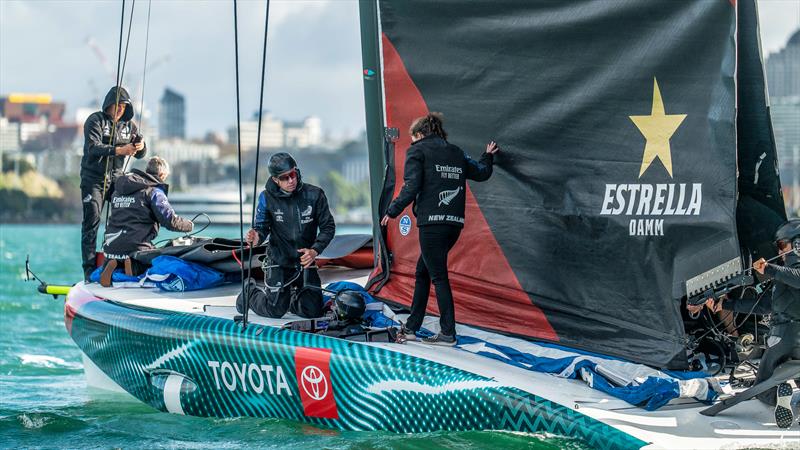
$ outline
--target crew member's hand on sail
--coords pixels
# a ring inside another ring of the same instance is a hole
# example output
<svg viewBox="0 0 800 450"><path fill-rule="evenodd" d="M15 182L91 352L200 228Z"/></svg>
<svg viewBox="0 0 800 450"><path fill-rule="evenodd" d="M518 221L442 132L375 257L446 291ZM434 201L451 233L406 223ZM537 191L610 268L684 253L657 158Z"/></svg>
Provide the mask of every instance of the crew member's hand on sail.
<svg viewBox="0 0 800 450"><path fill-rule="evenodd" d="M487 145L486 149L486 153L491 154L496 154L500 149L496 142L492 141Z"/></svg>

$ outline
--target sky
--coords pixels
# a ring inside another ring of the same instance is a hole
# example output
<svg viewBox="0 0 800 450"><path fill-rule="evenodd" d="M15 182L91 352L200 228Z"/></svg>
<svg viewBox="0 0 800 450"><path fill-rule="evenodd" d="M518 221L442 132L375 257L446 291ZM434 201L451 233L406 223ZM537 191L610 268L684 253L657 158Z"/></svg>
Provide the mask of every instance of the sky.
<svg viewBox="0 0 800 450"><path fill-rule="evenodd" d="M335 137L353 137L365 126L358 7L357 0L271 0L270 13L265 108L278 117L289 120L299 120L311 114L320 117L324 128ZM45 0L0 0L0 96L12 92L49 92L58 101L67 102L68 114L102 96L114 84L118 47L121 1ZM152 3L144 98L152 111L166 86L186 96L188 135L201 138L207 130L224 131L236 121L232 1L157 0ZM240 0L238 4L241 114L244 121L257 110L265 3L260 0ZM764 56L782 48L793 31L800 27L800 0L758 0ZM148 0L137 0L135 6L124 85L129 86L135 99L140 98L147 26ZM106 60L105 66L92 47L99 50ZM127 24L132 0L127 0Z"/></svg>

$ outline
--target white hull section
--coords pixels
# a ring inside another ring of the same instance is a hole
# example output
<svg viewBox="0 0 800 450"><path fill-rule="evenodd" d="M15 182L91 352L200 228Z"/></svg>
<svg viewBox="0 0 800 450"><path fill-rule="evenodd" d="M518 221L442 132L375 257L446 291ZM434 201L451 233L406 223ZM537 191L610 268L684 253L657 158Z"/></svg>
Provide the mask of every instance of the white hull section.
<svg viewBox="0 0 800 450"><path fill-rule="evenodd" d="M800 448L800 426L796 423L789 429L780 429L775 424L772 409L755 400L746 401L715 417L707 417L698 413L708 406L696 401L676 400L656 411L647 411L587 386L583 381L562 378L549 374L529 371L456 348L432 346L410 341L404 345L385 343L369 343L363 344L374 346L451 366L489 378L498 385L514 387L576 410L651 444L646 449L787 448ZM236 315L235 300L240 289L239 285L229 285L204 291L181 293L168 293L149 289L127 288L103 288L98 285L90 285L89 290L97 296L133 305L231 319ZM87 378L91 386L119 392L125 392L88 359L84 357ZM525 345L525 341L458 325L458 335L472 336L485 340L514 346ZM280 319L270 319L257 316L251 312L250 319L253 323L278 327L300 318L290 315ZM430 387L412 382L407 382L401 386L396 383L383 383L373 389L405 390ZM324 279L343 279L346 272L326 271ZM424 326L433 331L438 331L437 318L428 317ZM179 403L171 412L182 413ZM364 277L351 280L364 285Z"/></svg>

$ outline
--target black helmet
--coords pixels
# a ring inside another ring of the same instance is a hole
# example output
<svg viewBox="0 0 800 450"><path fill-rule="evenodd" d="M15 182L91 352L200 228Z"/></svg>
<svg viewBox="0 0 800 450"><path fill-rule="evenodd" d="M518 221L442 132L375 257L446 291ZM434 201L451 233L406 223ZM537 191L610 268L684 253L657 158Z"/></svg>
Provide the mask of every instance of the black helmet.
<svg viewBox="0 0 800 450"><path fill-rule="evenodd" d="M365 312L366 308L364 299L358 292L350 290L343 290L336 294L334 301L334 312L340 320L360 320Z"/></svg>
<svg viewBox="0 0 800 450"><path fill-rule="evenodd" d="M775 234L775 242L780 244L782 242L786 242L791 243L796 239L800 238L800 219L791 219L778 228Z"/></svg>
<svg viewBox="0 0 800 450"><path fill-rule="evenodd" d="M288 153L284 152L274 153L271 157L268 164L268 168L271 175L276 177L281 174L296 168L297 164L294 158Z"/></svg>

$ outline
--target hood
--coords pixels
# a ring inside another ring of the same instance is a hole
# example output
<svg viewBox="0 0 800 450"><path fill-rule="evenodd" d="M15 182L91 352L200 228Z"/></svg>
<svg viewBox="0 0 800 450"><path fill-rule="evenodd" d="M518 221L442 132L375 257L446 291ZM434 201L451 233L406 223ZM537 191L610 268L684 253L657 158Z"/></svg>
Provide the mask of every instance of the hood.
<svg viewBox="0 0 800 450"><path fill-rule="evenodd" d="M290 197L296 193L300 192L304 185L301 172L299 168L296 168L298 179L298 184L296 189L291 193L286 193L280 189L278 185L273 180L270 176L265 184L264 189L272 195L278 197Z"/></svg>
<svg viewBox="0 0 800 450"><path fill-rule="evenodd" d="M134 110L129 94L125 88L115 86L108 91L103 102L102 109L103 113L110 106L114 104L117 99L117 89L119 89L119 103L124 103L127 105L125 112L120 120L125 121L131 120L134 116Z"/></svg>
<svg viewBox="0 0 800 450"><path fill-rule="evenodd" d="M150 187L160 187L166 193L168 190L168 185L165 184L152 175L137 169L133 169L131 173L126 174L118 178L115 183L115 193L118 193L122 195L128 195L143 189Z"/></svg>

